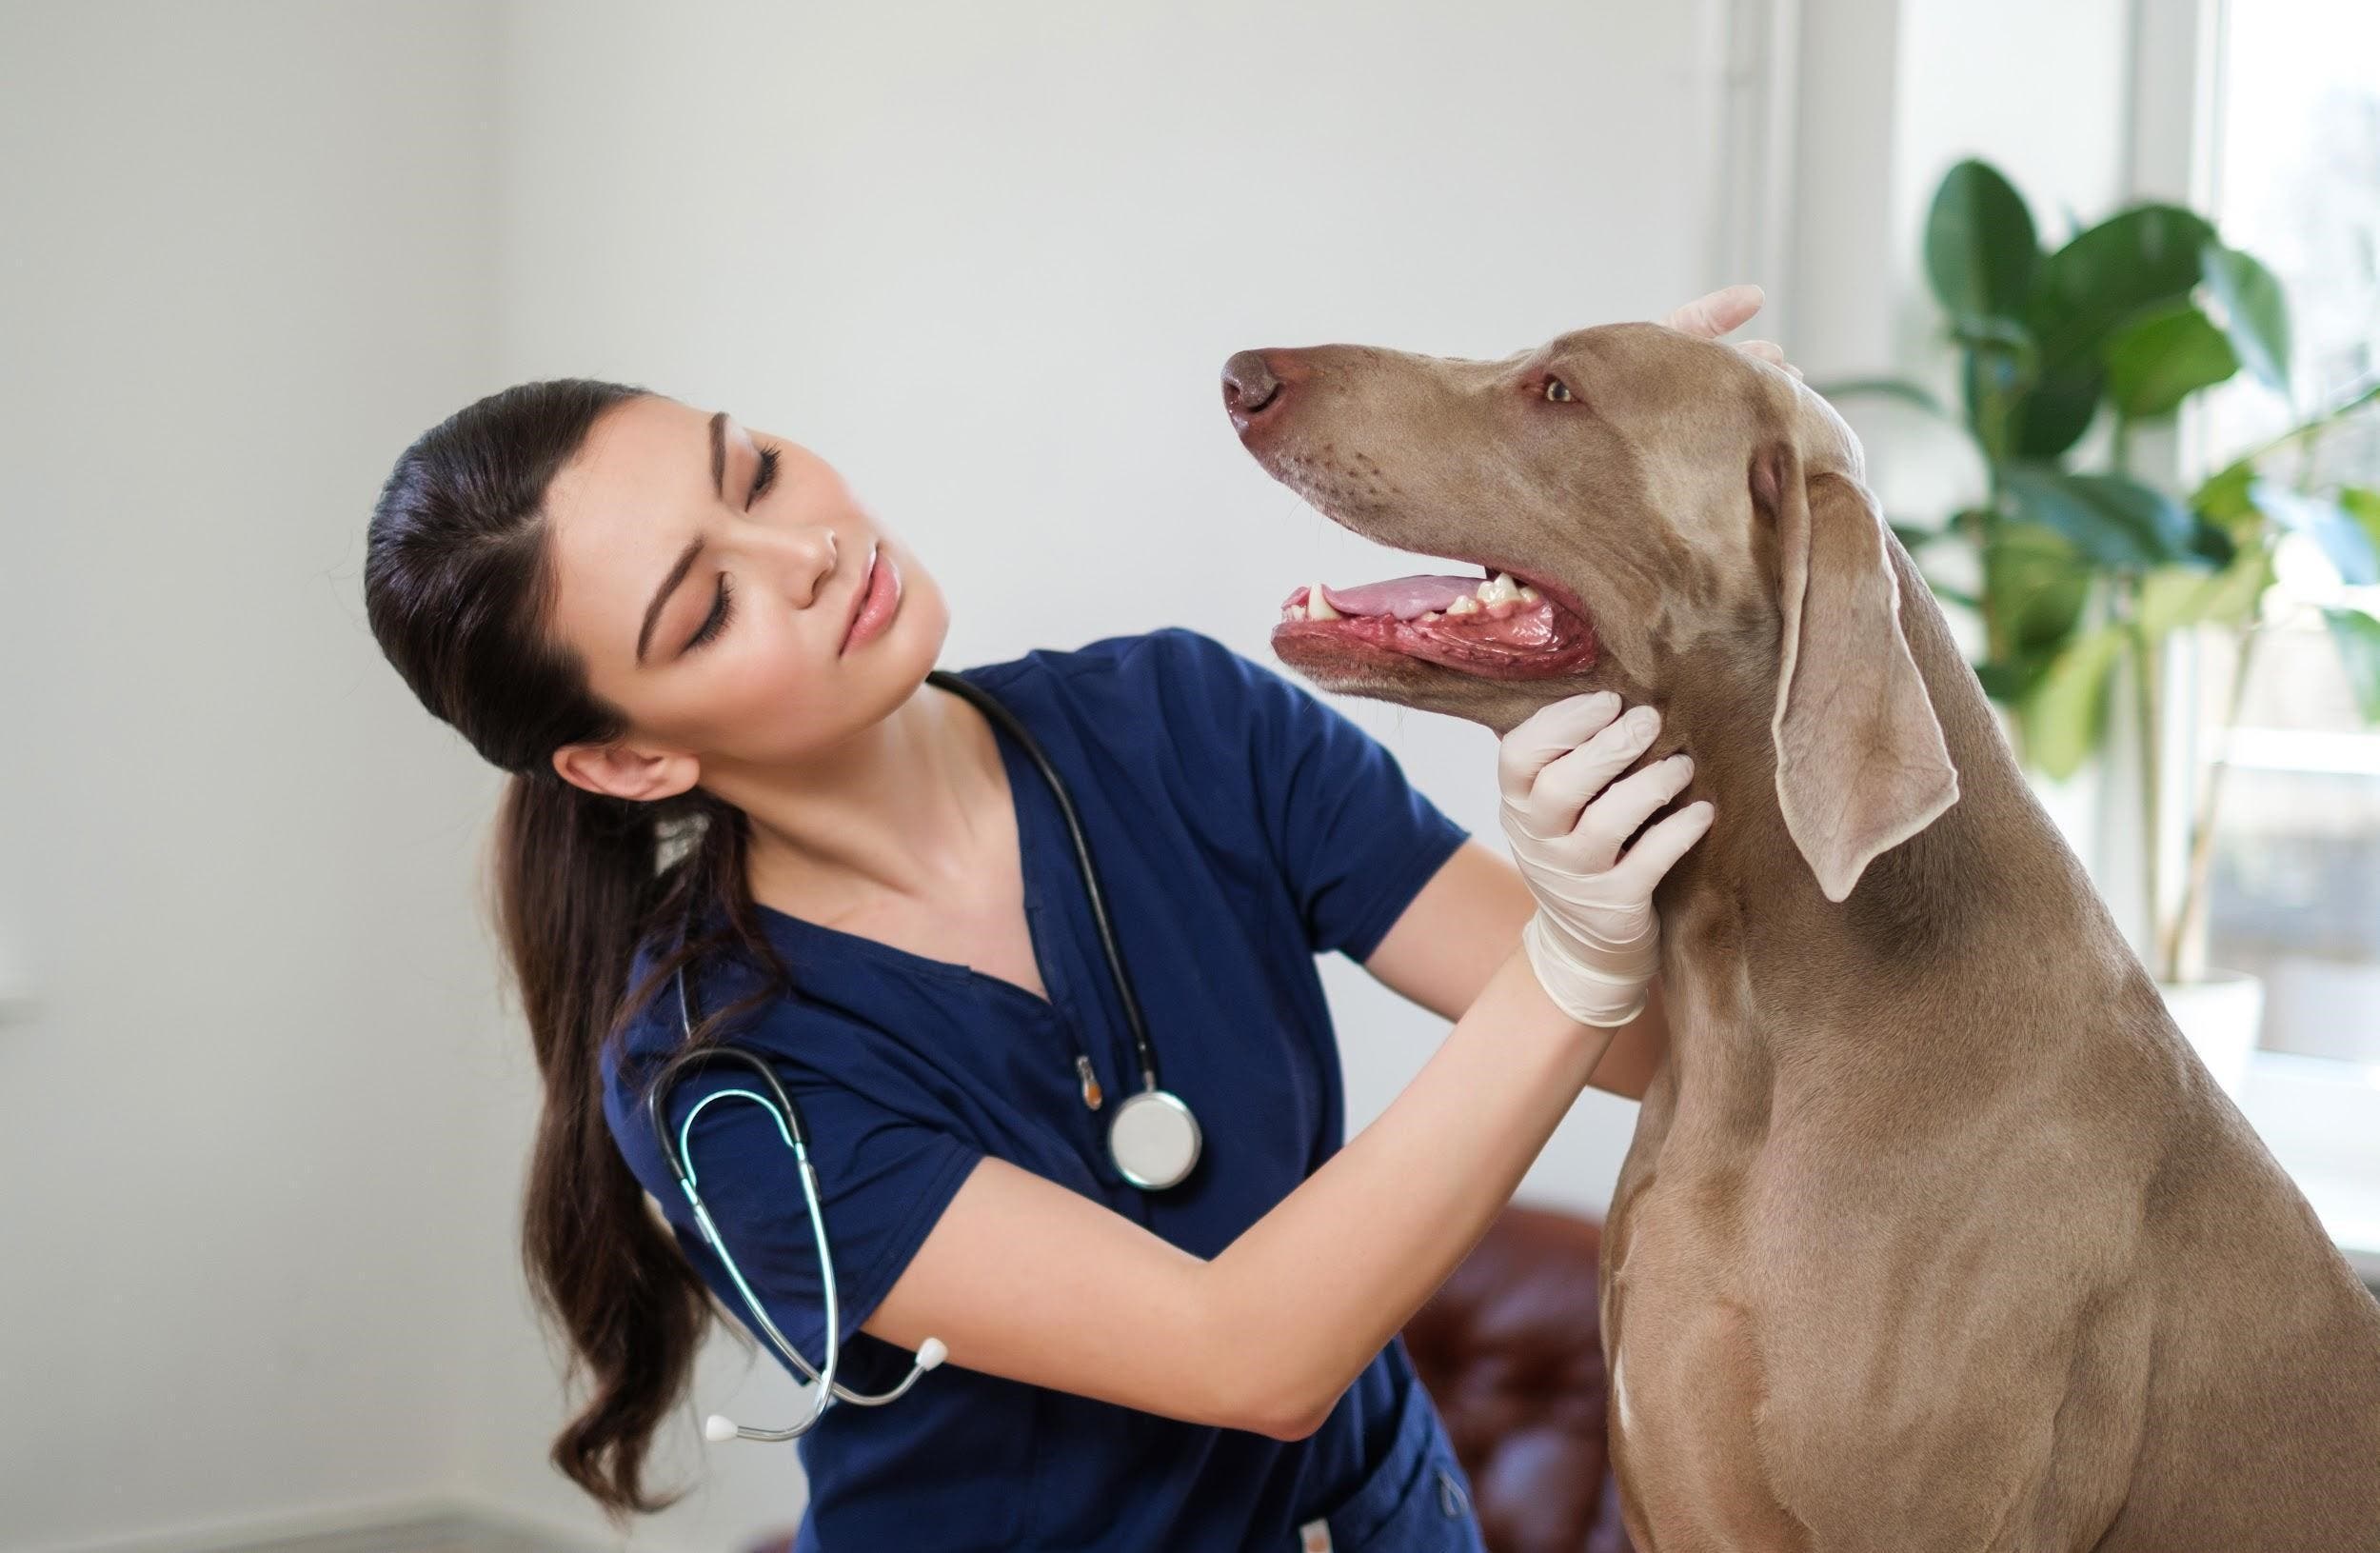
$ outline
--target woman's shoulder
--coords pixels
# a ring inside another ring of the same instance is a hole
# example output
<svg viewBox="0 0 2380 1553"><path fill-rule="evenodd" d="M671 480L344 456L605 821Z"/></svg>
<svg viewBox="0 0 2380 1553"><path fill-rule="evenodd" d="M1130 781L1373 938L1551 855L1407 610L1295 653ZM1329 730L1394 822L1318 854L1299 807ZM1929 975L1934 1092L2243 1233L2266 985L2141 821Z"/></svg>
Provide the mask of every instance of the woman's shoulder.
<svg viewBox="0 0 2380 1553"><path fill-rule="evenodd" d="M1241 672L1259 667L1216 638L1187 626L1165 626L1143 631L1101 637L1073 648L1034 647L1017 658L959 670L971 679L1009 680L1035 676L1079 682L1147 680L1152 677Z"/></svg>
<svg viewBox="0 0 2380 1553"><path fill-rule="evenodd" d="M1280 675L1204 632L1183 626L1167 626L1140 632L1101 637L1071 649L1036 648L1015 659L960 670L962 676L992 692L1061 705L1081 721L1112 728L1152 723L1184 732L1185 726L1207 721L1226 728L1243 727L1256 703L1280 693L1286 683Z"/></svg>

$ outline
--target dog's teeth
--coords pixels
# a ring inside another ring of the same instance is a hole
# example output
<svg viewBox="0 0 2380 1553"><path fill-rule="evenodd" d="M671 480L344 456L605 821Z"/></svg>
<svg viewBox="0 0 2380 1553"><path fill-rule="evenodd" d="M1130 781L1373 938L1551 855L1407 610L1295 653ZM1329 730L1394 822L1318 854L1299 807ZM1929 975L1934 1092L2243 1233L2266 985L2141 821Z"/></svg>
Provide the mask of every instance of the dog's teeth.
<svg viewBox="0 0 2380 1553"><path fill-rule="evenodd" d="M1519 595L1518 586L1509 573L1498 573L1493 578L1482 582L1475 588L1475 595L1483 605L1517 599Z"/></svg>
<svg viewBox="0 0 2380 1553"><path fill-rule="evenodd" d="M1540 601L1540 595L1532 586L1522 585L1518 590L1518 598L1523 602L1529 604L1535 604Z"/></svg>
<svg viewBox="0 0 2380 1553"><path fill-rule="evenodd" d="M1425 622L1435 622L1442 619L1445 611L1433 609L1426 611L1418 618Z"/></svg>
<svg viewBox="0 0 2380 1553"><path fill-rule="evenodd" d="M1460 596L1450 603L1443 613L1449 616L1467 616L1478 612L1483 607L1479 600L1473 596Z"/></svg>
<svg viewBox="0 0 2380 1553"><path fill-rule="evenodd" d="M1284 619L1302 621L1308 618L1308 613L1305 606L1301 604L1294 604L1287 607L1284 611Z"/></svg>
<svg viewBox="0 0 2380 1553"><path fill-rule="evenodd" d="M1324 596L1322 585L1318 582L1310 586L1306 618L1319 620L1335 620L1343 618L1340 611L1337 610Z"/></svg>

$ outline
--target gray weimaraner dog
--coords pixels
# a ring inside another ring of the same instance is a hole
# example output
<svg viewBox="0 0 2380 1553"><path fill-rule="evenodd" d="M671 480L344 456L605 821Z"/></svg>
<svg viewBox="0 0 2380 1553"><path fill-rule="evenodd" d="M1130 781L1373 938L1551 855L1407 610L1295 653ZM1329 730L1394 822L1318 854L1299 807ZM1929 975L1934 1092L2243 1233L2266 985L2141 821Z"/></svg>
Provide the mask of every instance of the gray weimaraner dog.
<svg viewBox="0 0 2380 1553"><path fill-rule="evenodd" d="M1672 1049L1647 1095L1608 1218L1602 1306L1625 1523L1642 1550L2207 1552L2380 1550L2380 1307L2178 1032L2077 862L2030 791L1937 607L1864 487L1858 444L1823 399L1774 366L1653 323L1588 328L1503 361L1444 359L1346 345L1239 352L1224 367L1225 408L1259 464L1334 520L1384 545L1478 564L1487 574L1293 592L1272 640L1278 656L1320 686L1510 728L1545 702L1598 687L1664 708L1655 759L1686 747L1717 822L1658 891Z"/></svg>

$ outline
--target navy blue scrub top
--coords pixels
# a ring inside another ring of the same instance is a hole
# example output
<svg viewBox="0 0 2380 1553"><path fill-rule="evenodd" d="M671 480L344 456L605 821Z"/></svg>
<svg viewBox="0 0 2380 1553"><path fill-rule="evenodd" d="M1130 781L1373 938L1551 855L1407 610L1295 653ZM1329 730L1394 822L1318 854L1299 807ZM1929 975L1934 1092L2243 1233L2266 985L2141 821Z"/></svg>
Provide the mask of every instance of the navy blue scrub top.
<svg viewBox="0 0 2380 1553"><path fill-rule="evenodd" d="M1113 1105L1139 1085L1134 1051L1059 810L1042 777L1005 732L995 733L1017 810L1027 920L1048 1003L1006 980L760 906L763 926L796 980L732 1036L769 1058L807 1119L840 1289L843 1384L870 1392L898 1382L911 1355L860 1331L980 1157L993 1154L1085 1195L1199 1257L1213 1258L1330 1157L1343 1142L1342 1076L1316 955L1335 949L1361 961L1467 834L1407 783L1393 756L1352 721L1290 680L1188 628L1170 627L958 671L1006 705L1038 739L1068 786L1085 830L1166 1086L1188 1102L1205 1135L1202 1156L1185 1183L1151 1195L1121 1180L1104 1148ZM836 1405L798 1447L811 1491L796 1549L1295 1549L1301 1523L1327 1516L1335 1551L1478 1547L1464 1480L1398 1341L1376 1357L1313 1436L1294 1442L1185 1423L946 1364L884 1408ZM814 1364L823 1356L825 1309L792 1156L762 1105L727 1099L704 1109L690 1132L692 1168L724 1241L779 1327ZM641 1080L684 1039L668 985L604 1053L606 1117L623 1154L723 1304L744 1321L743 1297L701 1235L645 1125ZM742 956L706 965L696 983L700 1008L718 1009L761 985ZM675 1131L704 1093L751 1085L731 1067L699 1071L674 1092L666 1123ZM1107 1104L1086 1109L1075 1062L1087 1051ZM633 988L663 946L647 943L629 972Z"/></svg>

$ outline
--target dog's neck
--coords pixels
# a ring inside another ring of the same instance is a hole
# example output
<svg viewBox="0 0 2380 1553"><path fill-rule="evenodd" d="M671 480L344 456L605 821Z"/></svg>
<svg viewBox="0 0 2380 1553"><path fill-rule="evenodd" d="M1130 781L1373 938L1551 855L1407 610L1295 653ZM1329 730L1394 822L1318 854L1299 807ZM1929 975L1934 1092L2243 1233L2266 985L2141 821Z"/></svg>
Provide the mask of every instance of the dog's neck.
<svg viewBox="0 0 2380 1553"><path fill-rule="evenodd" d="M1988 944L2051 936L2121 956L2122 944L2083 870L2024 782L1995 718L1922 580L1895 544L1903 632L1924 680L1961 786L1958 801L1917 834L1873 859L1848 899L1830 903L1788 829L1778 800L1771 728L1775 687L1728 667L1774 661L1774 620L1746 622L1747 635L1770 634L1757 653L1740 640L1684 654L1662 695L1670 712L1663 743L1687 748L1696 760L1696 788L1716 803L1715 828L1673 871L1656 897L1664 926L1664 983L1671 995L1673 1042L1696 1040L1697 1027L1715 1025L1771 1048L1860 1024L1860 1011L1893 1000L1952 1000Z"/></svg>

